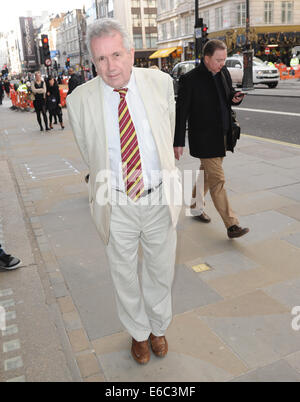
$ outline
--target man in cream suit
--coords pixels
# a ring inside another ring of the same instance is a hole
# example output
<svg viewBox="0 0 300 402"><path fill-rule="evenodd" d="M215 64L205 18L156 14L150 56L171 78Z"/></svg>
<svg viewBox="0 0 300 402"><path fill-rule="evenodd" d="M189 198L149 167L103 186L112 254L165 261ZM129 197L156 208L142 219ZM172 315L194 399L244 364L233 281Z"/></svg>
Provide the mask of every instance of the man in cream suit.
<svg viewBox="0 0 300 402"><path fill-rule="evenodd" d="M174 273L176 241L176 226L181 207L181 186L173 152L173 139L175 124L175 108L172 79L161 71L133 67L134 53L127 34L119 23L112 19L102 19L89 26L88 45L98 76L84 85L77 87L67 99L69 118L78 146L90 172L89 185L89 199L92 216L99 233L105 244L116 296L116 301L120 320L132 337L131 353L134 359L142 365L150 360L149 339L153 354L162 357L166 355L168 348L165 332L172 319L171 298L171 289ZM142 279L138 278L138 248L140 244L143 252Z"/></svg>

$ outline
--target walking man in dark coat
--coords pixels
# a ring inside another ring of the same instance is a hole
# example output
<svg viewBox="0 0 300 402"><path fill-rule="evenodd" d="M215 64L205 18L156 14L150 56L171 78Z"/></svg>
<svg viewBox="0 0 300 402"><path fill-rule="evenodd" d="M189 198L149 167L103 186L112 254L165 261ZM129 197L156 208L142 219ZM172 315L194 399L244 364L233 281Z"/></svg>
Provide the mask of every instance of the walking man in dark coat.
<svg viewBox="0 0 300 402"><path fill-rule="evenodd" d="M68 82L68 91L67 95L70 95L75 88L80 85L81 85L81 80L79 76L77 75L73 69L74 68L70 68L69 71L70 78Z"/></svg>
<svg viewBox="0 0 300 402"><path fill-rule="evenodd" d="M225 65L227 50L225 43L218 40L211 40L203 47L203 58L199 66L190 72L182 76L180 82L176 110L176 125L174 143L174 152L177 160L181 157L185 143L186 122L188 121L188 135L190 154L194 157L199 158L201 162L200 170L204 170L204 195L210 190L211 197L226 227L228 237L233 238L242 236L249 232L249 228L240 228L238 219L230 206L224 186L225 178L222 166L223 159L226 155L226 150L233 151L235 145L232 130L231 105L237 105L242 102L243 94L233 89L230 75ZM204 210L194 203L191 207L191 214L197 217L201 222L209 222L210 218L205 214ZM201 190L195 186L192 197L196 199L196 192Z"/></svg>

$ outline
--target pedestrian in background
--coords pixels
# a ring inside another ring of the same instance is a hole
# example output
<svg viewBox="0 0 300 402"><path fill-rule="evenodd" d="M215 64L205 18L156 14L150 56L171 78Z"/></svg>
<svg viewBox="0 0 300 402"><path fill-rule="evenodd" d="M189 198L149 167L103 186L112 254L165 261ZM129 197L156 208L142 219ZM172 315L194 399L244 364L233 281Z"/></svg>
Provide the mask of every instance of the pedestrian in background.
<svg viewBox="0 0 300 402"><path fill-rule="evenodd" d="M81 85L81 80L79 76L77 75L73 69L74 68L70 68L69 71L70 78L68 82L68 91L67 96L70 95L77 86Z"/></svg>
<svg viewBox="0 0 300 402"><path fill-rule="evenodd" d="M32 92L34 97L33 104L37 116L37 120L38 122L40 127L40 131L44 131L42 124L41 117L41 113L43 116L46 131L49 131L50 129L48 126L48 121L46 111L46 90L47 92L46 83L42 80L41 75L41 74L38 70L36 73L35 71L35 80L32 82L31 87Z"/></svg>
<svg viewBox="0 0 300 402"><path fill-rule="evenodd" d="M0 243L0 269L8 270L12 270L17 268L20 264L21 263L20 259L17 258L12 256L13 255L6 254L1 245Z"/></svg>
<svg viewBox="0 0 300 402"><path fill-rule="evenodd" d="M10 97L10 83L8 79L6 78L4 81L4 89L6 94L9 99Z"/></svg>
<svg viewBox="0 0 300 402"><path fill-rule="evenodd" d="M184 150L186 133L186 124L188 120L188 135L190 152L192 156L201 159L200 170L204 170L204 196L209 189L214 204L222 219L227 230L227 234L230 239L242 236L249 232L249 228L240 228L238 219L230 206L224 186L225 178L222 164L227 150L233 151L235 145L232 133L232 116L231 105L237 105L242 102L243 94L234 90L229 72L225 65L227 50L225 43L219 40L209 40L203 48L203 57L199 66L188 73L181 76L176 107L176 124L174 146L175 157L179 160ZM210 219L201 207L199 211L195 202L191 207L191 214L197 217L200 221L209 223ZM194 186L192 197L197 199L196 194L200 189Z"/></svg>
<svg viewBox="0 0 300 402"><path fill-rule="evenodd" d="M2 79L0 79L0 105L2 105L2 101L4 94L4 88Z"/></svg>
<svg viewBox="0 0 300 402"><path fill-rule="evenodd" d="M67 98L69 119L82 155L89 168L89 198L93 218L99 233L104 241L112 277L116 292L116 300L120 320L132 337L131 355L139 364L146 364L150 358L149 339L154 354L161 357L167 355L168 345L165 334L172 318L171 289L174 273L176 242L176 232L175 228L181 208L176 202L176 197L181 199L181 188L173 152L173 136L175 125L175 106L173 84L171 77L164 73L146 68L134 68L134 50L131 45L129 35L118 21L110 18L98 20L89 27L88 41L98 77L81 86ZM140 244L143 250L142 283L140 283L138 273L138 249ZM109 170L109 174L101 181L98 177ZM166 180L166 173L173 175L171 180Z"/></svg>
<svg viewBox="0 0 300 402"><path fill-rule="evenodd" d="M59 121L62 129L64 129L63 121L62 116L61 100L60 97L59 87L55 79L55 78L50 76L48 79L47 86L47 92L46 101L47 109L49 112L49 117L50 129L53 129L52 122L53 117L56 123L57 121L57 117Z"/></svg>

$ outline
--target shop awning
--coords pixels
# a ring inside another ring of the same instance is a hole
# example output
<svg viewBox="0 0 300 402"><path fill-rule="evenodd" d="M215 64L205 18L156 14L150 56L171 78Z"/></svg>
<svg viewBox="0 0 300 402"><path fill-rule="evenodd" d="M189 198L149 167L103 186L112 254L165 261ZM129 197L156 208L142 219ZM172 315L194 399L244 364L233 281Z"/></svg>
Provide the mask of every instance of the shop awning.
<svg viewBox="0 0 300 402"><path fill-rule="evenodd" d="M150 56L149 57L150 59L161 58L167 57L173 52L178 49L176 48L178 47L172 47L170 48L160 49L155 52Z"/></svg>

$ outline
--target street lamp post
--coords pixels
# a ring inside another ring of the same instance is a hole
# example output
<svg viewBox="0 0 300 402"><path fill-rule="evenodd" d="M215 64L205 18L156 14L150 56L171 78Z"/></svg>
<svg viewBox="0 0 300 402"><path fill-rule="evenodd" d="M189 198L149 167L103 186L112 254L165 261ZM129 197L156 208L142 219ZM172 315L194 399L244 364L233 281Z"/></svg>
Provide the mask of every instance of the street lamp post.
<svg viewBox="0 0 300 402"><path fill-rule="evenodd" d="M199 18L199 11L198 0L195 0L195 42L194 46L195 56L195 60L198 65L199 61L199 56L201 52L202 54L202 33L203 19L201 18Z"/></svg>
<svg viewBox="0 0 300 402"><path fill-rule="evenodd" d="M253 89L253 53L251 49L249 48L251 47L250 42L250 17L249 4L249 0L246 0L246 20L245 39L246 43L245 45L245 49L243 52L243 61L244 71L242 83L242 86L244 90L249 90Z"/></svg>

